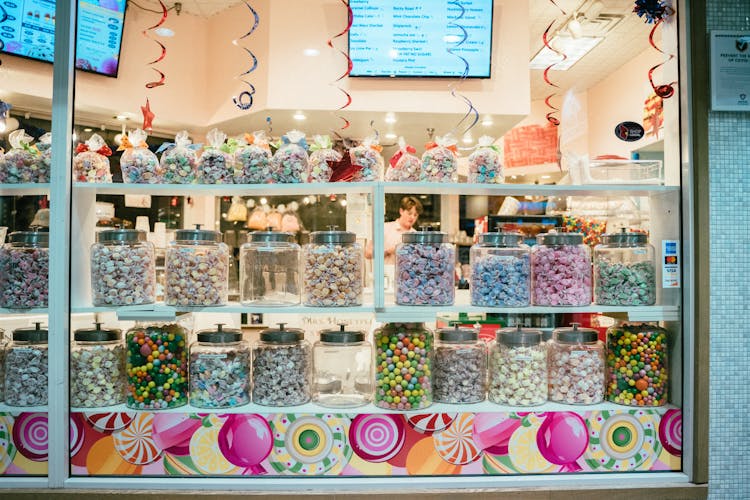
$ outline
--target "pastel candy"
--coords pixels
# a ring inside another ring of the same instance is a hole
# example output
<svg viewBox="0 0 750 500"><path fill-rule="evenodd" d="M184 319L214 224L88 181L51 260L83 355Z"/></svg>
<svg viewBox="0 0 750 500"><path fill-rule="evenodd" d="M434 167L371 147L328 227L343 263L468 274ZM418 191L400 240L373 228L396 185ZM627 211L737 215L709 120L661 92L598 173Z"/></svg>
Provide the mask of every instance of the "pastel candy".
<svg viewBox="0 0 750 500"><path fill-rule="evenodd" d="M353 419L349 432L349 439L354 453L363 459L370 462L384 462L395 456L404 445L405 433L403 419L392 415L384 414L372 414L368 415L360 414Z"/></svg>
<svg viewBox="0 0 750 500"><path fill-rule="evenodd" d="M48 444L49 434L47 413L22 413L16 417L13 427L13 440L19 453L30 460L35 461L46 461L48 457Z"/></svg>
<svg viewBox="0 0 750 500"><path fill-rule="evenodd" d="M136 416L128 427L118 432L113 434L115 451L127 462L136 465L141 465L150 463L156 460L160 455L162 450L155 442L153 438L153 414L149 413L141 413Z"/></svg>

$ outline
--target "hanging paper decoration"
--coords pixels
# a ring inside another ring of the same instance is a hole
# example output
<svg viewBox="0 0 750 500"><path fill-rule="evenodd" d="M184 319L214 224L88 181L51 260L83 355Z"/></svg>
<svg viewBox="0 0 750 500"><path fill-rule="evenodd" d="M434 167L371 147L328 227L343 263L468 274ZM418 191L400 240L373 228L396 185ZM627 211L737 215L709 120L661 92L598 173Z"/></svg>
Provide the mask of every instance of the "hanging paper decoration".
<svg viewBox="0 0 750 500"><path fill-rule="evenodd" d="M151 111L149 99L147 97L145 106L141 106L141 110L143 115L143 124L142 129L148 132L152 132L152 124L154 117L155 119L155 114Z"/></svg>
<svg viewBox="0 0 750 500"><path fill-rule="evenodd" d="M473 113L473 119L468 127L462 131L462 135L466 133L474 127L479 120L479 114L470 99L464 95L457 92L458 88L468 75L470 68L469 62L462 56L453 52L467 40L468 34L464 26L457 22L464 17L465 10L460 1L450 1L447 5L453 5L459 8L460 12L458 16L450 20L448 27L453 27L458 29L461 33L457 42L452 46L445 49L448 53L459 58L464 64L464 70L458 81L452 84L449 88L451 96L459 99L465 102L468 107L468 111L458 122L451 132L456 133L463 123L467 121Z"/></svg>
<svg viewBox="0 0 750 500"><path fill-rule="evenodd" d="M557 21L555 18L548 26L542 35L542 39L544 46L556 54L563 58L559 61L555 62L546 67L543 73L543 78L545 82L552 87L559 88L559 85L556 84L549 79L549 71L557 64L567 59L567 55L553 46L549 43L550 31ZM559 108L552 104L552 98L558 95L553 89L553 92L546 97L544 102L550 110L546 115L548 122L555 126L560 126L560 120L555 116L555 113L559 112ZM549 0L553 5L559 9L563 16L567 15L565 11L553 0Z"/></svg>
<svg viewBox="0 0 750 500"><path fill-rule="evenodd" d="M660 0L637 0L632 10L648 24L654 23L649 35L649 42L652 47L660 53L668 56L667 60L652 67L648 72L648 79L656 95L664 99L668 98L674 95L674 85L678 82L674 81L668 84L656 85L653 80L653 74L655 70L675 58L674 54L669 54L660 49L654 42L654 36L657 29L662 22L675 13L674 9Z"/></svg>
<svg viewBox="0 0 750 500"><path fill-rule="evenodd" d="M346 102L335 111L340 111L348 107L352 101L351 95L338 84L343 78L348 77L351 72L353 65L352 61L347 52L340 49L336 49L333 44L333 40L348 33L353 23L353 12L347 0L341 0L347 9L347 13L348 19L346 28L342 31L326 41L329 48L337 50L346 58L347 63L347 67L346 71L332 82L330 84L338 89L344 94ZM344 123L340 130L344 130L350 126L350 122L345 117L340 115L339 117Z"/></svg>
<svg viewBox="0 0 750 500"><path fill-rule="evenodd" d="M246 80L247 76L257 68L258 64L257 58L252 51L245 47L239 45L240 41L250 36L257 28L259 24L259 15L248 2L244 1L245 4L252 14L254 21L250 30L239 38L232 41L233 45L240 47L247 52L252 61L251 67L237 77L242 82L249 87L249 90L242 91L239 95L232 98L233 103L241 110L247 110L251 108L253 104L253 96L256 90L253 84Z"/></svg>
<svg viewBox="0 0 750 500"><path fill-rule="evenodd" d="M146 83L145 87L149 89L164 85L165 79L165 74L157 68L152 66L162 61L166 55L166 49L165 45L155 38L149 35L148 32L155 30L163 24L167 18L168 12L167 8L162 0L158 0L162 10L162 15L159 21L154 25L142 31L143 35L158 44L161 50L160 55L154 60L146 64L153 67L152 68L159 76L158 80Z"/></svg>

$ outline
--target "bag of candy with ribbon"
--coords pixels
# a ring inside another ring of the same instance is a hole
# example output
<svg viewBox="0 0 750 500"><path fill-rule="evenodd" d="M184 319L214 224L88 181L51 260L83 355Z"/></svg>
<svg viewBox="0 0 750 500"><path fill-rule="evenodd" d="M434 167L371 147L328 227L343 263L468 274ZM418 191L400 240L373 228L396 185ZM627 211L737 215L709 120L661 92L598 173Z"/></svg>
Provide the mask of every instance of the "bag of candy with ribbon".
<svg viewBox="0 0 750 500"><path fill-rule="evenodd" d="M198 159L196 151L202 146L193 143L189 138L187 131L182 131L176 134L174 143L164 142L155 153L161 153L160 164L162 178L162 182L168 184L189 184L195 182L197 175L197 165Z"/></svg>
<svg viewBox="0 0 750 500"><path fill-rule="evenodd" d="M422 180L429 182L456 182L458 178L458 159L456 155L457 147L456 148L457 140L450 134L436 138L434 142L426 143L426 150L422 156Z"/></svg>
<svg viewBox="0 0 750 500"><path fill-rule="evenodd" d="M157 156L149 150L146 141L148 134L143 130L139 128L128 132L128 135L123 135L118 151L123 151L120 160L120 165L124 183L143 184L152 184L159 183L161 176L161 169Z"/></svg>
<svg viewBox="0 0 750 500"><path fill-rule="evenodd" d="M37 180L34 182L45 183L50 182L52 153L51 142L52 138L51 133L45 133L38 139L36 147L40 153L40 157L38 159Z"/></svg>
<svg viewBox="0 0 750 500"><path fill-rule="evenodd" d="M353 182L359 182L376 181L380 180L383 174L384 162L383 158L381 154L382 148L379 144L377 134L364 138L359 146L350 149L351 164L360 167L351 180Z"/></svg>
<svg viewBox="0 0 750 500"><path fill-rule="evenodd" d="M271 169L270 164L271 154L269 141L264 131L257 131L253 133L244 135L244 141L240 141L234 153L234 182L237 184L262 184L271 182Z"/></svg>
<svg viewBox="0 0 750 500"><path fill-rule="evenodd" d="M227 142L227 134L215 128L208 132L207 137L208 144L205 148L198 162L198 170L197 179L199 183L206 184L234 184L234 178L233 154L237 144L235 140Z"/></svg>
<svg viewBox="0 0 750 500"><path fill-rule="evenodd" d="M304 132L293 130L282 136L282 143L273 156L271 161L272 179L273 183L297 183L304 182L306 173L308 169L309 159L307 151L307 145Z"/></svg>
<svg viewBox="0 0 750 500"><path fill-rule="evenodd" d="M391 158L385 174L385 181L396 182L402 181L407 182L416 182L420 180L421 176L421 159L415 155L416 151L414 147L407 145L403 137L398 138L399 149Z"/></svg>
<svg viewBox="0 0 750 500"><path fill-rule="evenodd" d="M25 133L24 129L19 129L9 133L8 140L12 148L5 153L0 169L0 183L16 184L21 183L36 183L38 178L38 164L40 156L39 152L36 147L31 144L34 139Z"/></svg>
<svg viewBox="0 0 750 500"><path fill-rule="evenodd" d="M110 162L109 158L112 154L111 150L107 145L102 137L97 134L93 134L88 140L83 143L78 144L73 161L73 177L76 182L103 183L111 183L112 179L110 168Z"/></svg>
<svg viewBox="0 0 750 500"><path fill-rule="evenodd" d="M468 158L469 169L468 180L471 183L503 183L504 179L503 166L501 162L501 157L499 147L494 144L494 138L487 136L481 136L478 140L478 144L476 149Z"/></svg>
<svg viewBox="0 0 750 500"><path fill-rule="evenodd" d="M329 182L331 178L332 169L328 162L330 161L334 162L341 161L342 157L341 153L333 149L333 144L329 135L314 135L313 142L310 146L311 155L310 153L307 177L307 182Z"/></svg>

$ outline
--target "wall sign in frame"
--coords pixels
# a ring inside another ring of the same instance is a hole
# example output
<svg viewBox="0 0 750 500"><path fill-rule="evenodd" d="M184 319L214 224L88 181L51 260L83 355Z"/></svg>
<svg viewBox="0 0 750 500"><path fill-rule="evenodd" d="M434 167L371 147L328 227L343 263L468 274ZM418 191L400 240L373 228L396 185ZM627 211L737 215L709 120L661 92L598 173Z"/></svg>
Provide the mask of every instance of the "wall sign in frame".
<svg viewBox="0 0 750 500"><path fill-rule="evenodd" d="M712 31L710 35L711 91L711 110L716 111L750 111L750 32L722 31Z"/></svg>

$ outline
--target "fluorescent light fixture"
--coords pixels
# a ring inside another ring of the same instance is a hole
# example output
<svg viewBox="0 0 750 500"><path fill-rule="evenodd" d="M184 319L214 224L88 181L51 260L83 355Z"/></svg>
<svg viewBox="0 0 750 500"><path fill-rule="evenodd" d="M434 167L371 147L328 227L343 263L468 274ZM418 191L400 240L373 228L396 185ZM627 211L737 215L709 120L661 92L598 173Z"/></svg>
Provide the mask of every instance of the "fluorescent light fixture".
<svg viewBox="0 0 750 500"><path fill-rule="evenodd" d="M550 45L564 53L568 57L563 61L563 57L544 46L532 59L529 64L530 69L543 70L554 63L553 70L567 70L570 68L603 40L603 37L586 37L574 38L566 36L556 35L550 40Z"/></svg>
<svg viewBox="0 0 750 500"><path fill-rule="evenodd" d="M114 118L119 121L127 121L129 117L125 114L118 114L120 115L116 115Z"/></svg>
<svg viewBox="0 0 750 500"><path fill-rule="evenodd" d="M305 56L312 57L318 56L321 52L317 49L313 48L308 48L303 50L303 53Z"/></svg>
<svg viewBox="0 0 750 500"><path fill-rule="evenodd" d="M388 113L386 113L386 115L384 119L385 122L391 124L396 123L397 120L394 114L395 113L390 112Z"/></svg>
<svg viewBox="0 0 750 500"><path fill-rule="evenodd" d="M493 125L494 123L491 117L486 117L481 121L482 126L488 127Z"/></svg>
<svg viewBox="0 0 750 500"><path fill-rule="evenodd" d="M94 130L91 128L84 128L84 132L91 132Z"/></svg>
<svg viewBox="0 0 750 500"><path fill-rule="evenodd" d="M387 139L395 139L398 137L397 134L390 132L388 133L386 133L384 137Z"/></svg>
<svg viewBox="0 0 750 500"><path fill-rule="evenodd" d="M543 175L542 174L541 179L550 179L551 177L551 175Z"/></svg>
<svg viewBox="0 0 750 500"><path fill-rule="evenodd" d="M302 121L306 119L307 118L305 114L300 111L298 111L293 115L293 119L298 121Z"/></svg>

